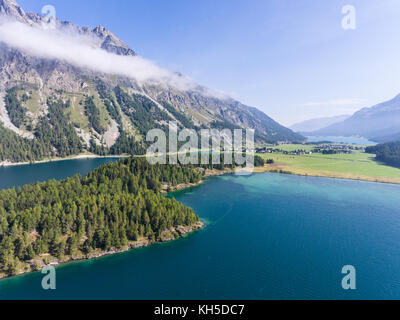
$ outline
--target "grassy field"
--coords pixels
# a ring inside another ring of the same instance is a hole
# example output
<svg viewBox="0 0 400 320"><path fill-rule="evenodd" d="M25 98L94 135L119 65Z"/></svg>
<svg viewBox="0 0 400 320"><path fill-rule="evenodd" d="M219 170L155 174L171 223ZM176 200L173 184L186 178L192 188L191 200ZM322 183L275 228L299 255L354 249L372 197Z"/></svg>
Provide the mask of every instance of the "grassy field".
<svg viewBox="0 0 400 320"><path fill-rule="evenodd" d="M89 129L89 125L87 116L85 115L84 104L85 99L83 95L78 93L65 93L66 100L67 99L69 99L71 103L70 107L65 110L65 114L69 116L73 124L86 131L90 130Z"/></svg>
<svg viewBox="0 0 400 320"><path fill-rule="evenodd" d="M343 154L325 155L317 153L309 155L286 155L282 153L266 154L259 154L265 159L272 159L276 162L272 165L267 165L263 171L281 171L295 174L315 176L320 176L351 179L382 182L393 183L400 183L400 169L389 166L376 162L373 155L354 150L352 154ZM289 151L300 149L305 149L313 146L297 146L293 150L293 145L284 145L277 147L282 150Z"/></svg>
<svg viewBox="0 0 400 320"><path fill-rule="evenodd" d="M37 90L31 90L32 93L28 101L26 101L25 105L28 110L36 117L38 117L41 110L41 104L39 95ZM19 91L21 97L25 92L26 91L21 91L23 90Z"/></svg>
<svg viewBox="0 0 400 320"><path fill-rule="evenodd" d="M273 149L280 149L280 150L289 152L299 150L312 151L315 147L315 145L309 145L291 144L284 144L274 147L271 148Z"/></svg>

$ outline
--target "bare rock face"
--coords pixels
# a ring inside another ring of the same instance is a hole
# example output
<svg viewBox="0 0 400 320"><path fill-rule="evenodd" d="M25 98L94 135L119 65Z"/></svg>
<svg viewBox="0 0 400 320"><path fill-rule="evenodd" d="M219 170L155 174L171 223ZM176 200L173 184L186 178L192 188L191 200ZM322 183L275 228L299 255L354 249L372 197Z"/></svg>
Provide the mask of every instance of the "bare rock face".
<svg viewBox="0 0 400 320"><path fill-rule="evenodd" d="M98 45L105 50L112 53L120 55L128 55L133 56L137 54L110 31L101 25L92 30L86 26L81 28L68 21L62 21L57 19L56 24L59 29L69 29L81 33L91 35L98 37ZM44 21L41 15L34 13L26 13L18 4L15 0L0 0L0 14L17 20L26 24L31 25L40 26Z"/></svg>
<svg viewBox="0 0 400 320"><path fill-rule="evenodd" d="M98 38L102 40L101 47L103 49L109 52L119 55L131 56L135 56L136 54L133 50L128 47L125 43L118 38L111 32L103 26L99 26L92 30L92 33L98 36Z"/></svg>
<svg viewBox="0 0 400 320"><path fill-rule="evenodd" d="M25 13L23 9L19 6L15 0L0 0L0 14L6 15L17 19L22 22L29 23L29 19L27 18Z"/></svg>

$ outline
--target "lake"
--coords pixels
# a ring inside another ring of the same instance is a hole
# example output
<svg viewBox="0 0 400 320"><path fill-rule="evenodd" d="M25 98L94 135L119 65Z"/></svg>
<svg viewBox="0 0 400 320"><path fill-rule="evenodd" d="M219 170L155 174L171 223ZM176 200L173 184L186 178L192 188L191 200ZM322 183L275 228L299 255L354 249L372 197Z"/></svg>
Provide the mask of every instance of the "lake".
<svg viewBox="0 0 400 320"><path fill-rule="evenodd" d="M81 159L58 161L43 163L18 166L2 167L0 165L0 189L10 188L38 182L54 179L60 180L78 174L84 175L103 164L112 161L116 161L120 158L90 158L86 159Z"/></svg>
<svg viewBox="0 0 400 320"><path fill-rule="evenodd" d="M267 173L261 173L250 176L238 176L230 175L210 178L203 185L169 195L193 208L207 225L204 229L174 242L156 245L94 260L67 264L57 268L57 290L45 292L41 287L42 274L35 273L0 281L0 299L363 299L400 299L400 186L395 185ZM38 167L31 165L31 172L24 167L6 168L0 173L15 181L2 181L3 185L21 184L25 181L48 179L51 171L61 179L59 170L54 168L54 163L39 166L44 177L38 177ZM341 286L342 277L341 270L344 265L353 265L357 271L357 290L344 291ZM91 160L65 162L63 169L70 174L100 165L99 159Z"/></svg>
<svg viewBox="0 0 400 320"><path fill-rule="evenodd" d="M328 141L335 143L355 144L362 145L376 145L376 142L371 141L366 138L360 137L350 137L330 136L315 136L311 137L307 137L307 141L309 142L313 142Z"/></svg>

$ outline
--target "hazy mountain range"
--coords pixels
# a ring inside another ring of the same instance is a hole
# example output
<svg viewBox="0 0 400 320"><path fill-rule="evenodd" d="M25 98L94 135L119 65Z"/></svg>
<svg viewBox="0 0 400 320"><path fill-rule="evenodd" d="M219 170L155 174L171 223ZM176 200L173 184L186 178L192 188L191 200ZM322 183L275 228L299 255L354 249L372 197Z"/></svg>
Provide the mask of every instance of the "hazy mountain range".
<svg viewBox="0 0 400 320"><path fill-rule="evenodd" d="M345 120L351 116L349 115L338 115L340 116L328 117L312 119L300 122L290 126L290 130L291 129L296 132L300 132L305 133L314 131L319 130L339 122L341 122Z"/></svg>
<svg viewBox="0 0 400 320"><path fill-rule="evenodd" d="M376 142L386 142L400 140L400 94L393 99L374 106L369 108L363 108L350 117L340 122L335 123L331 125L307 134L315 136L359 136L364 137Z"/></svg>
<svg viewBox="0 0 400 320"><path fill-rule="evenodd" d="M40 139L51 145L56 155L59 150L58 142L73 139L77 135L84 150L93 145L110 150L123 136L124 144L141 143L147 130L157 127L164 128L169 120L177 121L179 126L197 129L206 128L252 128L256 130L256 140L265 142L288 141L303 141L302 136L279 124L258 109L247 106L223 94L198 85L188 78L180 74L161 69L138 55L114 34L102 26L94 28L76 26L71 22L56 20L56 29L52 30L43 16L33 13L27 13L13 0L0 0L0 13L3 18L0 22L0 126L25 139L35 140ZM64 133L65 126L69 126L68 137ZM39 137L50 134L52 139ZM51 124L44 126L45 120ZM55 132L60 122L61 127Z"/></svg>

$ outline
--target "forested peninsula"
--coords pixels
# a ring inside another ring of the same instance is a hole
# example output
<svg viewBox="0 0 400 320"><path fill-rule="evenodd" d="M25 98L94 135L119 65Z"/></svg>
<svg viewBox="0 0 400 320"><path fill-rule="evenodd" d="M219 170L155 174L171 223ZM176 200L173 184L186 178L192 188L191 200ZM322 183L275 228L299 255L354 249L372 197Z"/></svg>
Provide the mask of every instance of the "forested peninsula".
<svg viewBox="0 0 400 320"><path fill-rule="evenodd" d="M7 277L38 270L45 264L57 264L73 260L88 259L148 245L155 242L171 241L203 226L198 217L190 208L183 205L174 199L170 199L161 194L163 185L197 184L201 181L203 174L191 166L171 165L151 165L143 158L127 158L114 163L105 164L84 177L77 175L62 181L53 180L24 186L20 188L0 191L0 277Z"/></svg>

